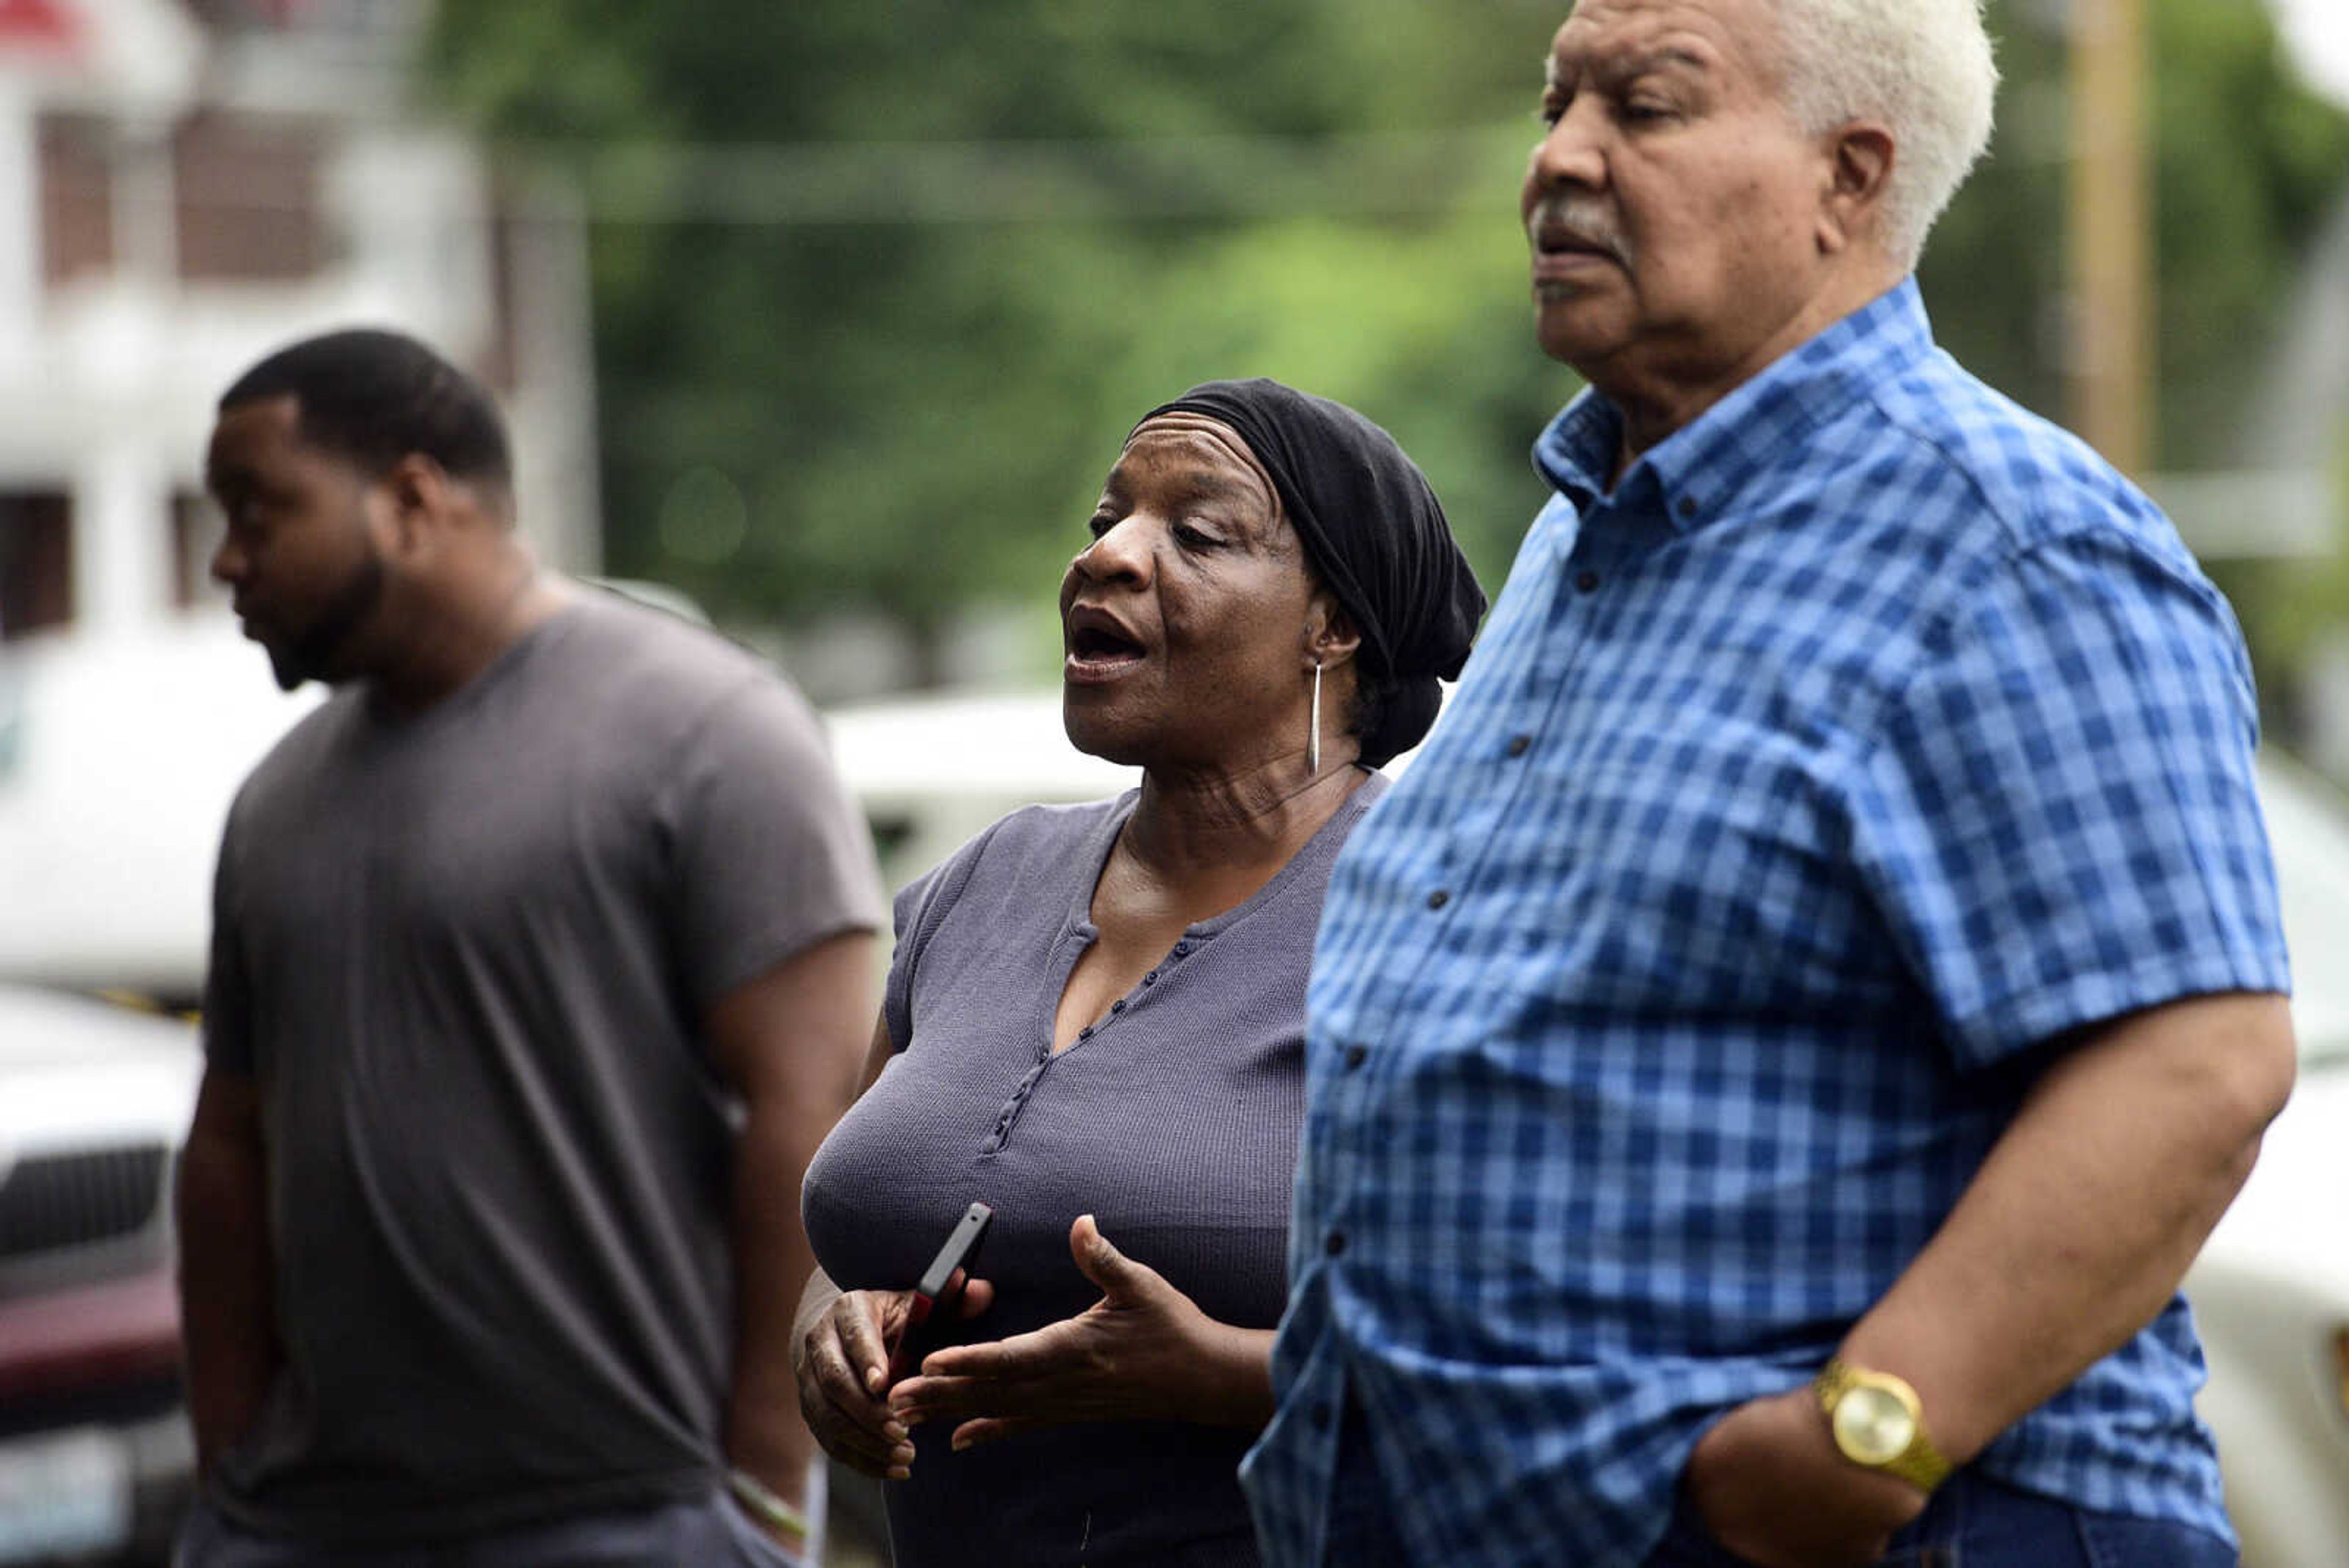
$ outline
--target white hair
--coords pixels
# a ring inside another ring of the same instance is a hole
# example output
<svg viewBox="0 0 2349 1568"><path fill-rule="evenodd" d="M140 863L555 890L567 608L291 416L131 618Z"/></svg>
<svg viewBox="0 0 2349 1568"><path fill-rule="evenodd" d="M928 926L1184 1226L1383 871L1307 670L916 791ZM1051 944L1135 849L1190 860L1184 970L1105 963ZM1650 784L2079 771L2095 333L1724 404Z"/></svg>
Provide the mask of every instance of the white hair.
<svg viewBox="0 0 2349 1568"><path fill-rule="evenodd" d="M1893 168L1882 200L1882 244L1902 265L1913 267L1932 226L1989 145L1998 74L1979 0L1773 0L1784 48L1783 101L1806 133L1822 134L1859 118L1878 121L1890 131L1896 147Z"/></svg>

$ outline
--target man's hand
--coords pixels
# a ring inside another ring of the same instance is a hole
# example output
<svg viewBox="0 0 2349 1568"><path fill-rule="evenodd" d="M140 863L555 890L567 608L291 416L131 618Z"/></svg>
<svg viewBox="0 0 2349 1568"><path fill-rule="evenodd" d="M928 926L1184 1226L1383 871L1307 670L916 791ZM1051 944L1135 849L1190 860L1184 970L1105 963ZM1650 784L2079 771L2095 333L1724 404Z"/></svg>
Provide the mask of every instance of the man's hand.
<svg viewBox="0 0 2349 1568"><path fill-rule="evenodd" d="M208 1067L202 1078L192 1123L180 1159L174 1201L180 1238L179 1270L189 1412L201 1473L208 1474L258 1416L284 1355L275 1313L274 1251L268 1213L266 1150L258 1086L250 1075Z"/></svg>
<svg viewBox="0 0 2349 1568"><path fill-rule="evenodd" d="M802 1415L823 1451L852 1469L885 1480L906 1480L915 1454L907 1427L890 1408L886 1378L890 1345L904 1332L912 1292L838 1292L820 1278L812 1282L794 1332L792 1354ZM972 1279L959 1294L959 1314L967 1319L985 1311L992 1301L992 1287L984 1280Z"/></svg>
<svg viewBox="0 0 2349 1568"><path fill-rule="evenodd" d="M1082 1314L995 1343L941 1349L890 1393L889 1407L906 1427L926 1420L956 1421L951 1441L956 1449L1037 1428L1081 1421L1171 1419L1243 1427L1262 1422L1269 1413L1269 1332L1236 1329L1209 1318L1155 1271L1127 1258L1102 1238L1090 1215L1072 1225L1070 1246L1077 1266L1104 1294Z"/></svg>
<svg viewBox="0 0 2349 1568"><path fill-rule="evenodd" d="M1861 1568L1882 1556L1893 1533L1923 1511L1927 1495L1903 1480L1853 1466L1837 1451L1813 1393L1806 1387L1743 1405L1713 1427L1698 1444L1686 1467L1682 1483L1694 1511L1723 1548L1762 1568Z"/></svg>

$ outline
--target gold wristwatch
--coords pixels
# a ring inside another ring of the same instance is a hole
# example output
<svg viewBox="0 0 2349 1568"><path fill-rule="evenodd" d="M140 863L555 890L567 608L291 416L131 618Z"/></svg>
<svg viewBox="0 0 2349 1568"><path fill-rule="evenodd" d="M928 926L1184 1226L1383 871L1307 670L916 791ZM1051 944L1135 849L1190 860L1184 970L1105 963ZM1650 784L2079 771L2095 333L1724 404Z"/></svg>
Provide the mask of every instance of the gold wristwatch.
<svg viewBox="0 0 2349 1568"><path fill-rule="evenodd" d="M1930 1493L1953 1469L1936 1449L1924 1431L1920 1401L1914 1389L1901 1378L1889 1374L1855 1367L1831 1358L1816 1376L1814 1388L1837 1449L1845 1459L1857 1466L1889 1473Z"/></svg>

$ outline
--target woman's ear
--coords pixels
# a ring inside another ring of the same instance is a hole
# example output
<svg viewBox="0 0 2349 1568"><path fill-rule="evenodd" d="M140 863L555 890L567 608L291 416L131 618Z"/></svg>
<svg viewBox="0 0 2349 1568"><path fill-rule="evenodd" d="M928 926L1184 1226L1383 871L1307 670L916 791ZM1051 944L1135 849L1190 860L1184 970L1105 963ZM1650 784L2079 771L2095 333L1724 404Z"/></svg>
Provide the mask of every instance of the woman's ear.
<svg viewBox="0 0 2349 1568"><path fill-rule="evenodd" d="M1317 662L1327 668L1351 660L1361 641L1361 632L1348 611L1327 588L1317 588L1309 607L1306 628L1306 656L1309 661Z"/></svg>

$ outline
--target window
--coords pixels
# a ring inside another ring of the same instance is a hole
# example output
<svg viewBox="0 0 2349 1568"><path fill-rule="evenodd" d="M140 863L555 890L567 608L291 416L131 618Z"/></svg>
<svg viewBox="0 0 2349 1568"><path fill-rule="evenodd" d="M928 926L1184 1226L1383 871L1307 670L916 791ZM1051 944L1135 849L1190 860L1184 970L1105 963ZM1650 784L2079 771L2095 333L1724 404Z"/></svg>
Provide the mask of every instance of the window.
<svg viewBox="0 0 2349 1568"><path fill-rule="evenodd" d="M73 580L70 502L64 493L0 493L0 639L13 639L67 624L72 617Z"/></svg>
<svg viewBox="0 0 2349 1568"><path fill-rule="evenodd" d="M114 263L111 173L104 123L90 117L51 115L42 117L37 130L44 279L53 288L86 274L106 272Z"/></svg>
<svg viewBox="0 0 2349 1568"><path fill-rule="evenodd" d="M320 206L320 149L326 138L323 125L297 118L253 118L200 111L178 126L172 144L181 277L194 282L296 281L315 275L330 257Z"/></svg>

